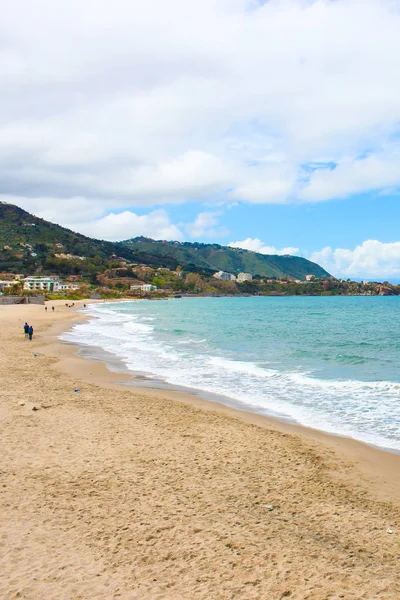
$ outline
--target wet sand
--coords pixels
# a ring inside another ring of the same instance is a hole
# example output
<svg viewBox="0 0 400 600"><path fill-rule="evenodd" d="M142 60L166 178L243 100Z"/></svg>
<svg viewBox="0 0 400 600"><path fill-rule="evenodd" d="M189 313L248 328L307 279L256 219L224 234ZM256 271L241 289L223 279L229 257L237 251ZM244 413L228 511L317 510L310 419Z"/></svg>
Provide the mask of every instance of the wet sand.
<svg viewBox="0 0 400 600"><path fill-rule="evenodd" d="M223 599L399 599L400 595L400 456L373 448L364 444L242 412L176 392L135 388L115 383L130 381L127 375L111 373L103 363L79 358L73 346L58 342L56 335L83 317L59 302L54 313L37 305L0 307L1 354L0 523L0 597L35 599ZM25 320L35 325L34 341L25 340L21 330Z"/></svg>

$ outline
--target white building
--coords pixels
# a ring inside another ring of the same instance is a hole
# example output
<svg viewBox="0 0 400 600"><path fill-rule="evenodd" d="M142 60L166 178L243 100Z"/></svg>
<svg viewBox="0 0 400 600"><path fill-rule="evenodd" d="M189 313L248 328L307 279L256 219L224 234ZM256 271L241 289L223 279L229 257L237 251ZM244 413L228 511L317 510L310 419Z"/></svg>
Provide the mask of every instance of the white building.
<svg viewBox="0 0 400 600"><path fill-rule="evenodd" d="M236 279L235 275L231 274L232 273L221 271L216 272L218 273L214 273L213 277L217 279L230 281L231 279L232 281L236 280Z"/></svg>
<svg viewBox="0 0 400 600"><path fill-rule="evenodd" d="M60 283L58 285L57 291L74 291L79 290L79 286L78 284L66 283L68 284Z"/></svg>
<svg viewBox="0 0 400 600"><path fill-rule="evenodd" d="M10 288L15 285L19 283L21 283L17 280L0 280L0 289Z"/></svg>
<svg viewBox="0 0 400 600"><path fill-rule="evenodd" d="M30 291L45 291L49 292L58 291L60 284L59 280L51 277L27 277L24 281L24 289Z"/></svg>
<svg viewBox="0 0 400 600"><path fill-rule="evenodd" d="M157 291L157 286L150 284L144 284L142 285L131 285L130 288L131 291L139 291L146 292Z"/></svg>
<svg viewBox="0 0 400 600"><path fill-rule="evenodd" d="M310 281L314 279L314 275L306 275L305 278L306 281Z"/></svg>
<svg viewBox="0 0 400 600"><path fill-rule="evenodd" d="M240 272L237 277L237 281L239 282L250 281L252 280L252 276L250 273Z"/></svg>

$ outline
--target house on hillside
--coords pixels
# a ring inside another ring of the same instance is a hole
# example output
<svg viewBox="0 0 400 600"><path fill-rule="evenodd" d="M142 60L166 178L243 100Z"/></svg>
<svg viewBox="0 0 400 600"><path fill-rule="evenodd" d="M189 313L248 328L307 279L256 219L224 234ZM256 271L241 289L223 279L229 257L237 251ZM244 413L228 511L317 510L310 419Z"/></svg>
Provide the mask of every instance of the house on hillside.
<svg viewBox="0 0 400 600"><path fill-rule="evenodd" d="M154 285L150 284L143 284L141 285L131 285L130 288L131 291L137 291L146 292L157 291L158 289L158 287Z"/></svg>
<svg viewBox="0 0 400 600"><path fill-rule="evenodd" d="M70 275L66 277L66 280L73 282L79 281L82 280L82 275Z"/></svg>
<svg viewBox="0 0 400 600"><path fill-rule="evenodd" d="M86 256L73 255L68 253L56 253L53 255L57 258L65 260L82 260L80 261L86 260Z"/></svg>
<svg viewBox="0 0 400 600"><path fill-rule="evenodd" d="M214 273L213 277L220 280L231 281L235 281L236 279L235 275L231 274L232 273L221 271L217 271L219 272Z"/></svg>
<svg viewBox="0 0 400 600"><path fill-rule="evenodd" d="M250 281L252 280L252 276L250 273L240 272L237 277L237 281L240 282Z"/></svg>
<svg viewBox="0 0 400 600"><path fill-rule="evenodd" d="M80 286L78 284L70 283L62 283L60 282L58 286L58 290L56 291L78 291Z"/></svg>

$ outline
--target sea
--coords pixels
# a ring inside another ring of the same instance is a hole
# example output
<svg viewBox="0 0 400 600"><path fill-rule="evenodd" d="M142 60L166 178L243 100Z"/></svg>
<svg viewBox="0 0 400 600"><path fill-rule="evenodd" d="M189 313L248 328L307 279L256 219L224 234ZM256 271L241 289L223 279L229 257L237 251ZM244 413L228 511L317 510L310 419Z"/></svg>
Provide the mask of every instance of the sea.
<svg viewBox="0 0 400 600"><path fill-rule="evenodd" d="M213 298L197 297L165 300L146 300L88 305L85 311L90 318L73 326L71 330L62 334L61 339L81 346L83 355L107 361L113 371L125 370L149 386L186 390L227 405L359 440L390 450L400 452L400 297L225 297Z"/></svg>

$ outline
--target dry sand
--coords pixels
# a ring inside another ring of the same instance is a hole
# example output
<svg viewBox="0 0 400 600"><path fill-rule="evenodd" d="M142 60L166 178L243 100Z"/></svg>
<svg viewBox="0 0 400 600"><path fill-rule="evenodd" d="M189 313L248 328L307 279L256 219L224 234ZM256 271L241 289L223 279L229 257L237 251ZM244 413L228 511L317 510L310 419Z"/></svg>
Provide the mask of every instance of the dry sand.
<svg viewBox="0 0 400 600"><path fill-rule="evenodd" d="M34 305L0 307L1 356L0 451L0 598L39 600L115 599L219 599L314 600L335 599L400 599L400 457L356 442L286 425L177 394L137 390L111 383L125 377L109 373L104 365L76 357L71 346L55 343L54 334L81 317L58 302L54 313ZM32 343L23 338L23 321L33 322L36 334Z"/></svg>

